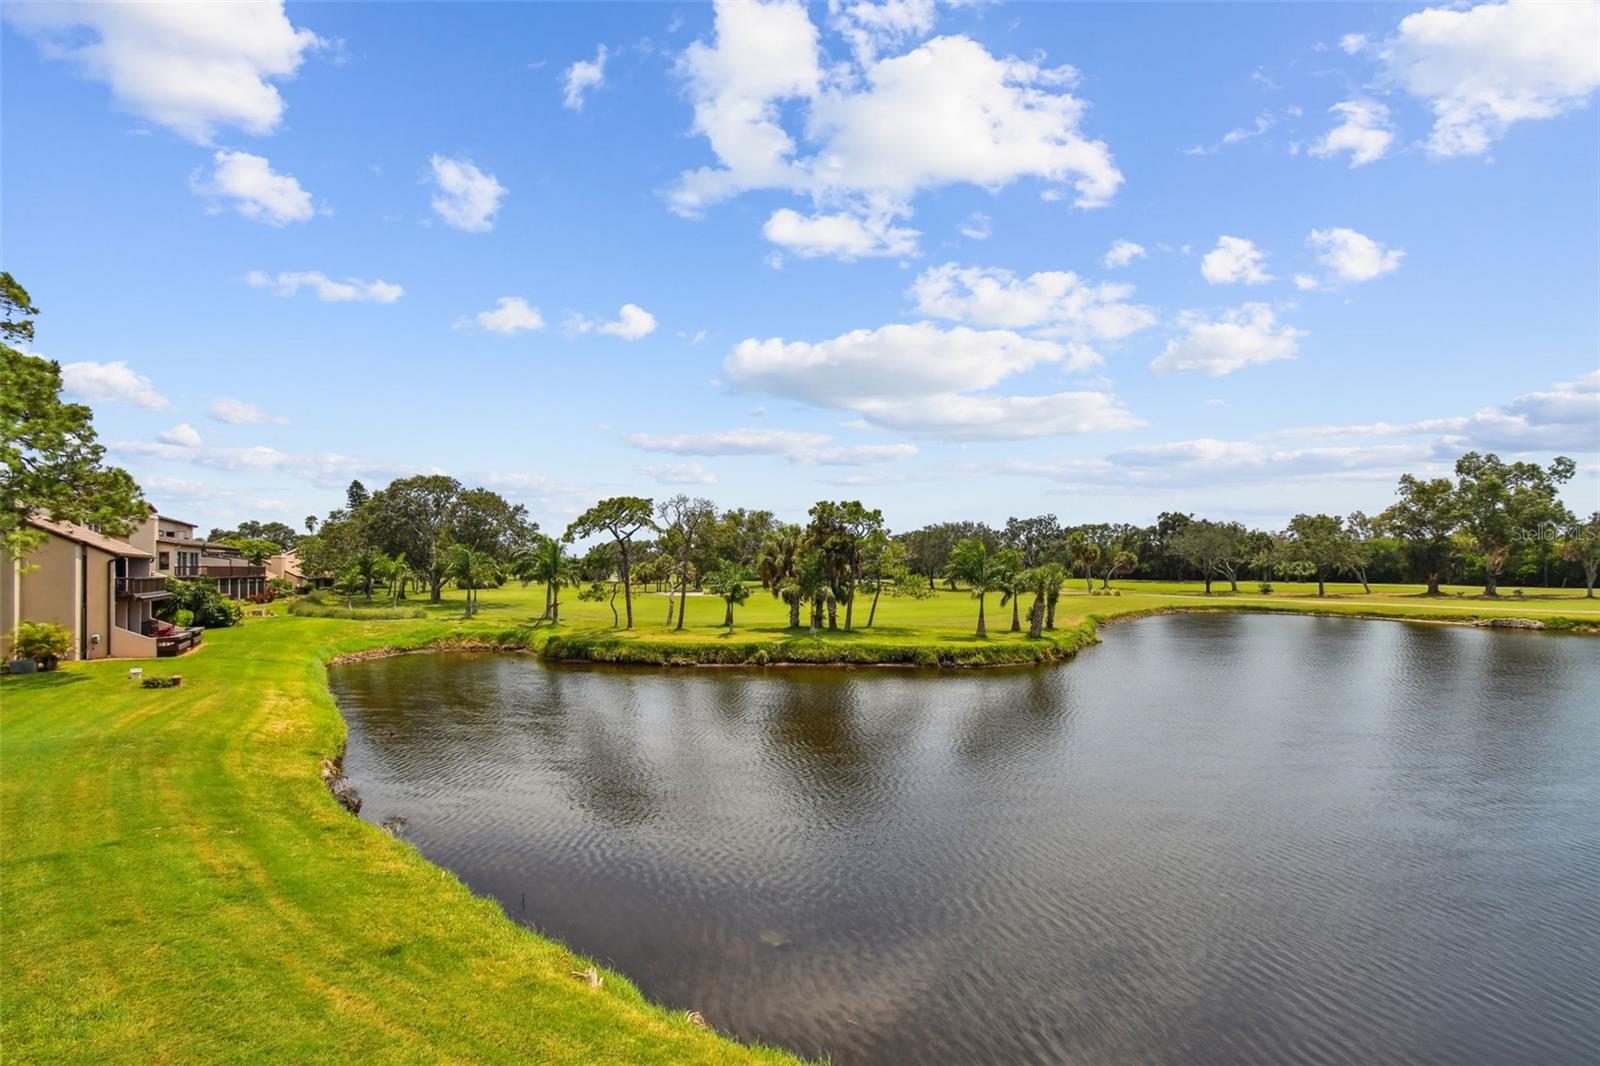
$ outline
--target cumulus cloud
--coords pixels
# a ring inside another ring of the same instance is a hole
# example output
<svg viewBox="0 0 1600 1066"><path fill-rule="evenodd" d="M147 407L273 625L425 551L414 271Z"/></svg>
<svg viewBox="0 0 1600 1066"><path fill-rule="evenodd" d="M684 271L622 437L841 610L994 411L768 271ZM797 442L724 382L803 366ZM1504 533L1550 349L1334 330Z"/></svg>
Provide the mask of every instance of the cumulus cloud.
<svg viewBox="0 0 1600 1066"><path fill-rule="evenodd" d="M307 481L322 488L336 488L347 484L351 478L381 480L423 472L438 473L437 469L422 470L416 467L373 462L332 452L312 453L291 453L267 446L212 447L208 446L192 447L157 441L110 442L108 449L122 456L180 462L212 470L272 473Z"/></svg>
<svg viewBox="0 0 1600 1066"><path fill-rule="evenodd" d="M508 190L491 174L485 173L470 160L450 158L435 154L430 158L431 178L437 191L431 203L434 210L449 226L468 232L487 232L493 228L494 218Z"/></svg>
<svg viewBox="0 0 1600 1066"><path fill-rule="evenodd" d="M916 230L892 225L889 215L862 216L846 213L803 215L789 208L775 210L763 227L763 234L768 241L804 258L825 256L847 261L865 257L904 256L915 254L920 233Z"/></svg>
<svg viewBox="0 0 1600 1066"><path fill-rule="evenodd" d="M285 106L275 82L293 77L307 53L324 43L311 31L291 25L281 2L231 4L89 3L23 3L6 5L5 18L39 43L46 57L68 61L86 77L107 84L117 107L168 128L193 142L208 143L219 129L234 128L259 137L277 129Z"/></svg>
<svg viewBox="0 0 1600 1066"><path fill-rule="evenodd" d="M698 462L685 462L683 463L656 464L640 466L639 471L663 484L672 485L715 485L718 481L717 475Z"/></svg>
<svg viewBox="0 0 1600 1066"><path fill-rule="evenodd" d="M569 66L565 72L563 106L574 111L582 111L587 93L604 85L604 71L607 58L607 48L601 44L593 61L580 60Z"/></svg>
<svg viewBox="0 0 1600 1066"><path fill-rule="evenodd" d="M694 109L694 131L705 137L719 163L682 174L668 196L673 209L688 216L748 190L781 189L812 198L816 218L847 213L861 220L907 218L919 191L965 182L994 190L1027 176L1074 190L1079 207L1108 203L1122 180L1105 145L1081 134L1086 105L1068 91L1076 76L1071 69L993 55L975 41L960 35L934 38L901 55L877 56L878 49L914 37L928 9L914 5L834 7L835 20L860 29L854 62L829 68L804 4L788 0L760 3L723 0L716 5L714 38L690 45L678 65ZM848 251L859 243L835 240L835 246Z"/></svg>
<svg viewBox="0 0 1600 1066"><path fill-rule="evenodd" d="M125 403L149 410L166 410L171 406L168 400L154 389L149 378L130 369L123 360L102 363L87 361L68 363L61 367L64 393L71 399L87 403Z"/></svg>
<svg viewBox="0 0 1600 1066"><path fill-rule="evenodd" d="M1307 239L1307 244L1317 252L1319 261L1328 267L1334 279L1345 282L1363 282L1397 270L1405 253L1397 249L1388 249L1375 240L1349 228L1339 228L1312 230Z"/></svg>
<svg viewBox="0 0 1600 1066"><path fill-rule="evenodd" d="M283 424L287 423L287 419L270 415L258 406L239 399L230 397L220 397L213 400L209 407L209 414L218 421L236 425L254 425L270 423Z"/></svg>
<svg viewBox="0 0 1600 1066"><path fill-rule="evenodd" d="M474 320L480 329L510 337L520 332L542 330L545 324L540 312L520 297L507 296L498 298L496 308L475 313Z"/></svg>
<svg viewBox="0 0 1600 1066"><path fill-rule="evenodd" d="M304 287L313 291L322 302L368 302L384 304L394 303L404 295L403 286L379 280L367 281L352 277L337 281L318 271L283 272L275 275L260 271L251 271L245 279L252 287L269 288L282 297L293 297Z"/></svg>
<svg viewBox="0 0 1600 1066"><path fill-rule="evenodd" d="M1044 271L1020 278L1005 269L970 267L949 263L923 272L910 289L920 314L981 325L1017 329L1047 328L1051 335L1082 341L1116 341L1155 323L1155 317L1147 308L1128 302L1134 291L1131 285L1112 283L1091 284L1072 272ZM1067 363L1075 370L1099 360L1097 355L1080 350Z"/></svg>
<svg viewBox="0 0 1600 1066"><path fill-rule="evenodd" d="M931 0L889 0L847 3L831 0L829 26L849 42L858 63L864 66L869 65L880 52L926 35L932 30L936 16L935 3Z"/></svg>
<svg viewBox="0 0 1600 1066"><path fill-rule="evenodd" d="M1396 33L1377 48L1384 79L1425 102L1435 117L1426 148L1436 158L1482 154L1516 122L1551 118L1587 105L1590 95L1600 83L1600 5L1590 2L1551 3L1540 0L1511 0L1507 3L1485 3L1470 8L1436 7L1412 14L1400 21Z"/></svg>
<svg viewBox="0 0 1600 1066"><path fill-rule="evenodd" d="M1118 268L1128 266L1133 260L1147 256L1147 250L1140 244L1124 239L1114 240L1103 259L1103 265L1108 268Z"/></svg>
<svg viewBox="0 0 1600 1066"><path fill-rule="evenodd" d="M1329 110L1342 121L1310 146L1309 154L1320 157L1333 157L1342 152L1349 152L1351 169L1379 160L1386 154L1394 139L1389 109L1376 101L1362 98L1336 103Z"/></svg>
<svg viewBox="0 0 1600 1066"><path fill-rule="evenodd" d="M630 341L641 339L656 330L657 321L651 313L632 303L622 305L617 320L598 326L598 332Z"/></svg>
<svg viewBox="0 0 1600 1066"><path fill-rule="evenodd" d="M198 448L204 443L200 433L187 423L180 423L160 432L157 437L162 442L188 448Z"/></svg>
<svg viewBox="0 0 1600 1066"><path fill-rule="evenodd" d="M1146 424L1106 391L1084 390L1034 396L944 393L911 400L870 400L855 406L865 421L878 427L917 435L962 440L1014 440L1126 430Z"/></svg>
<svg viewBox="0 0 1600 1066"><path fill-rule="evenodd" d="M240 151L217 151L213 158L214 165L210 175L198 170L191 178L191 189L198 195L231 200L236 211L244 217L278 226L310 220L314 213L311 196L293 176L273 172L267 158Z"/></svg>
<svg viewBox="0 0 1600 1066"><path fill-rule="evenodd" d="M1266 255L1249 240L1231 236L1220 236L1216 248L1202 257L1201 272L1205 280L1212 284L1237 283L1252 285L1265 283L1273 279L1264 269Z"/></svg>
<svg viewBox="0 0 1600 1066"><path fill-rule="evenodd" d="M1293 358L1306 332L1277 322L1272 308L1264 303L1247 303L1236 309L1229 309L1216 318L1209 318L1199 311L1184 311L1178 321L1184 333L1170 341L1150 366L1157 372L1198 371L1214 376L1225 375L1248 366Z"/></svg>
<svg viewBox="0 0 1600 1066"><path fill-rule="evenodd" d="M1069 349L1054 341L1029 338L1007 330L944 329L929 322L856 330L822 342L747 339L736 346L723 364L728 380L741 391L782 396L825 406L851 407L862 401L886 397L910 397L987 388L1018 372L1067 359Z"/></svg>

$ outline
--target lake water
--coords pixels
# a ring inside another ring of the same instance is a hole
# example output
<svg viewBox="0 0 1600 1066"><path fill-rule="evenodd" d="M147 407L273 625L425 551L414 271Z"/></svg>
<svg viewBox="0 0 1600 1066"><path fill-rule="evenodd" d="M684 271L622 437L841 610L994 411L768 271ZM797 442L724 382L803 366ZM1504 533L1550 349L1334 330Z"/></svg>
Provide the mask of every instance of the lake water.
<svg viewBox="0 0 1600 1066"><path fill-rule="evenodd" d="M373 821L403 813L408 840L517 917L624 972L657 1002L701 1011L718 1030L846 1063L1597 1063L1600 1053L1600 643L1590 638L1330 619L1209 615L1154 618L1106 630L1103 644L1056 668L941 673L903 670L661 670L545 665L525 656L413 655L336 668L331 682L351 729L346 765Z"/></svg>

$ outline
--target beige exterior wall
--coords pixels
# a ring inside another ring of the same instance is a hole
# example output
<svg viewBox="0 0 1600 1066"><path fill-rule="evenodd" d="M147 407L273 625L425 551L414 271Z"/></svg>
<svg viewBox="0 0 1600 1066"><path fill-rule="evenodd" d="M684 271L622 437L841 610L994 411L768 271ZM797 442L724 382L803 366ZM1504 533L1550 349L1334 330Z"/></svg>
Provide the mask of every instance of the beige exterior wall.
<svg viewBox="0 0 1600 1066"><path fill-rule="evenodd" d="M265 563L266 576L270 579L282 579L291 581L299 585L302 581L301 566L297 554L291 550L268 558Z"/></svg>
<svg viewBox="0 0 1600 1066"><path fill-rule="evenodd" d="M156 641L138 632L152 607L148 602L115 599L115 556L108 552L49 533L43 544L26 558L27 572L18 561L10 561L0 568L0 638L9 653L10 635L19 621L51 622L65 627L72 636L71 658L156 657ZM143 560L129 560L131 572L137 573Z"/></svg>

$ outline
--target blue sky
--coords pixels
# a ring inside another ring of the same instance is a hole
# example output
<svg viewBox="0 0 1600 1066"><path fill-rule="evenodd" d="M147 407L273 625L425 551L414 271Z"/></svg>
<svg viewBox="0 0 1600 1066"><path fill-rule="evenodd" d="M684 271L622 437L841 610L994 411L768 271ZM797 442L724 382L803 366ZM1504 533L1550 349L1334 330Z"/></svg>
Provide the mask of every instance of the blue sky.
<svg viewBox="0 0 1600 1066"><path fill-rule="evenodd" d="M1135 520L1178 509L1273 526L1299 510L1381 509L1400 471L1443 472L1464 449L1580 460L1569 503L1600 510L1600 127L1600 8L1593 4L1371 5L898 4L585 5L8 5L3 35L3 260L43 308L35 349L66 365L70 392L93 405L101 434L163 509L207 525L326 512L348 482L434 469L501 489L554 529L599 495L687 492L798 518L816 498L858 497L884 508L892 526L1053 511L1067 521Z"/></svg>

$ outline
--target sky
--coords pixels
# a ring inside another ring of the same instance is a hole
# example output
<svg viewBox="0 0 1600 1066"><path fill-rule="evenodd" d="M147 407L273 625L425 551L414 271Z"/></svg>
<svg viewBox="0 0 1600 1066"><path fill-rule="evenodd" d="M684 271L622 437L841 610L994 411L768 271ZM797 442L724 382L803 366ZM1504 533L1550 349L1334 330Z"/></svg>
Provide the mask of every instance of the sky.
<svg viewBox="0 0 1600 1066"><path fill-rule="evenodd" d="M1381 510L1401 472L1442 475L1465 450L1580 463L1566 501L1582 514L1600 508L1600 3L1248 5L761 2L716 4L6 4L0 36L0 258L41 307L33 351L62 363L67 395L92 406L101 438L164 512L208 526L319 515L342 503L344 485L435 471L498 489L555 531L600 496L692 494L797 519L819 498L861 498L895 527L1053 512L1064 521L1148 521L1170 509L1276 528L1298 511Z"/></svg>

